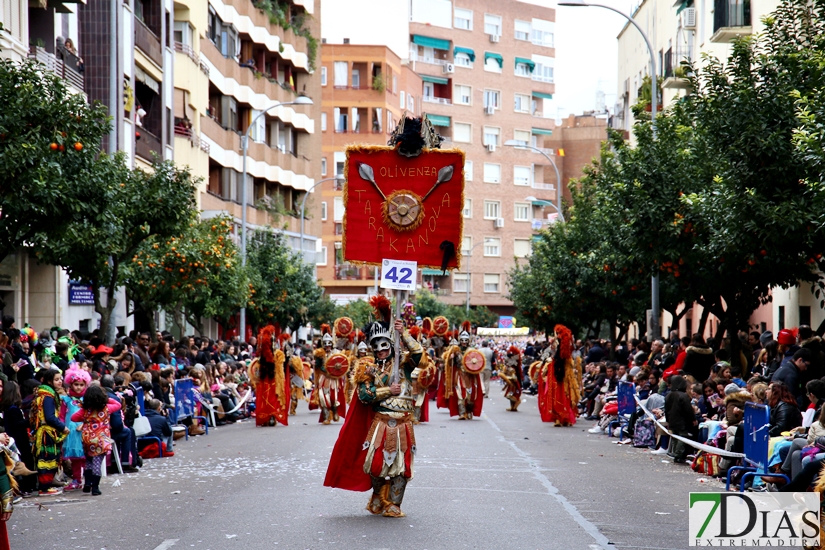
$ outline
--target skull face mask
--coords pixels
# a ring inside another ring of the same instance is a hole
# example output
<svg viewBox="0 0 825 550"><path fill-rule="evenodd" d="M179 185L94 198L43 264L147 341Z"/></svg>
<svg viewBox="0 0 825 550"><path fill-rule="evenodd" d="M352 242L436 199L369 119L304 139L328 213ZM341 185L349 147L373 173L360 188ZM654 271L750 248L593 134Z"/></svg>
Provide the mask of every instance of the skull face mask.
<svg viewBox="0 0 825 550"><path fill-rule="evenodd" d="M375 352L377 359L386 359L390 354L392 350L392 344L390 340L385 338L379 338L373 341L372 346Z"/></svg>

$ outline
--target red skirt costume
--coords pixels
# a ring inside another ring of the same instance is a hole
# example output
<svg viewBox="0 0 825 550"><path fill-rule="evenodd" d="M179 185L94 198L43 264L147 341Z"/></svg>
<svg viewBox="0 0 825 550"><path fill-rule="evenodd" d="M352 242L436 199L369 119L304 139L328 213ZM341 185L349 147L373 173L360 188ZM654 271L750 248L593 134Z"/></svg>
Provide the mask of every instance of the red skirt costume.
<svg viewBox="0 0 825 550"><path fill-rule="evenodd" d="M480 376L464 372L461 367L460 360L456 360L456 353L462 354L458 346L449 346L443 355L444 365L444 374L440 382L438 393L438 408L448 408L451 416L459 416L463 418L467 415L480 416L484 401L482 384ZM472 410L466 410L466 403L472 403Z"/></svg>
<svg viewBox="0 0 825 550"><path fill-rule="evenodd" d="M544 393L544 399L539 400L542 420L546 422L553 422L558 426L571 426L575 423L577 415L577 405L581 395L581 370L572 357L573 345L572 334L570 330L562 325L556 325L555 330L558 341L558 347L555 356L550 364L544 379L544 388L539 387L540 395Z"/></svg>
<svg viewBox="0 0 825 550"><path fill-rule="evenodd" d="M286 333L276 337L277 328L271 326L267 326L259 332L259 344L260 356L254 360L251 366L252 380L254 384L256 399L256 426L267 426L272 418L284 425L288 425L288 419L291 395L290 381L285 372L285 355L282 350L276 348L276 343L280 338L282 342L290 338Z"/></svg>

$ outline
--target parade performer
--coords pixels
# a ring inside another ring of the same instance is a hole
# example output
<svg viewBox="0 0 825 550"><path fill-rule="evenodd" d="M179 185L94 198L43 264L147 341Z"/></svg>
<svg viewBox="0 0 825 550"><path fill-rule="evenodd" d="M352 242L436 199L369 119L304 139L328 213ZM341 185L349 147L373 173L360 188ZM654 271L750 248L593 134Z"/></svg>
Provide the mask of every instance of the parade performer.
<svg viewBox="0 0 825 550"><path fill-rule="evenodd" d="M422 345L423 356L418 366L412 373L413 387L413 397L415 401L415 416L414 423L429 422L429 412L428 393L429 387L433 384L436 379L436 368L435 363L432 359L426 352L426 346L421 342L423 334L421 328L417 326L409 327L409 332L412 337Z"/></svg>
<svg viewBox="0 0 825 550"><path fill-rule="evenodd" d="M516 412L521 402L522 386L523 375L522 368L522 359L520 350L516 346L511 345L507 352L507 356L503 364L503 369L500 370L499 375L504 383L503 393L512 405L506 410Z"/></svg>
<svg viewBox="0 0 825 550"><path fill-rule="evenodd" d="M550 363L545 376L545 392L544 405L541 414L543 421L552 422L557 426L570 426L575 424L577 413L577 404L581 397L581 359L573 360L573 353L574 342L572 332L566 327L560 324L555 327L557 343L554 357Z"/></svg>
<svg viewBox="0 0 825 550"><path fill-rule="evenodd" d="M345 390L346 374L349 369L349 357L338 351L333 351L334 342L329 325L324 324L321 328L323 334L322 339L323 348L316 349L314 353L315 361L315 386L312 400L320 410L319 423L327 425L338 420L346 415L346 401Z"/></svg>
<svg viewBox="0 0 825 550"><path fill-rule="evenodd" d="M306 377L305 372L310 369L305 369L305 364L300 356L296 354L292 354L289 360L290 385L291 389L290 396L290 408L289 415L293 416L296 415L298 401L305 398L304 390Z"/></svg>
<svg viewBox="0 0 825 550"><path fill-rule="evenodd" d="M369 301L380 314L369 330L369 341L376 357L361 357L357 362L356 382L358 399L353 400L352 408L340 432L332 453L325 480L325 486L357 491L374 490L366 508L370 513L387 517L404 517L401 506L407 482L413 477L413 460L416 449L413 425L414 407L412 396L412 373L419 365L423 354L420 344L405 331L403 322L399 319L394 322L394 330L401 333L400 337L406 351L401 354L398 371L394 380L394 356L393 335L390 325L390 302L385 296L375 296Z"/></svg>
<svg viewBox="0 0 825 550"><path fill-rule="evenodd" d="M356 329L355 334L355 341L358 341L355 352L350 359L350 369L347 376L346 387L346 392L347 404L351 403L356 387L354 379L355 375L356 367L358 360L371 354L366 341L366 336L363 331Z"/></svg>
<svg viewBox="0 0 825 550"><path fill-rule="evenodd" d="M439 389L440 396L442 403L446 403L450 411L450 416L458 416L460 420L472 420L473 416L479 416L482 410L483 402L483 392L480 374L484 367L485 360L482 354L474 348L470 347L470 321L465 321L462 325L462 329L458 336L458 345L451 344L443 354L444 370L443 384Z"/></svg>
<svg viewBox="0 0 825 550"><path fill-rule="evenodd" d="M286 374L285 364L286 360L285 354L280 348L281 342L288 341L290 335L284 334L279 334L279 329L275 326L270 325L263 328L258 334L258 356L250 364L251 384L255 390L256 402L256 426L275 426L277 421L284 425L288 425L288 412L290 408L290 381Z"/></svg>

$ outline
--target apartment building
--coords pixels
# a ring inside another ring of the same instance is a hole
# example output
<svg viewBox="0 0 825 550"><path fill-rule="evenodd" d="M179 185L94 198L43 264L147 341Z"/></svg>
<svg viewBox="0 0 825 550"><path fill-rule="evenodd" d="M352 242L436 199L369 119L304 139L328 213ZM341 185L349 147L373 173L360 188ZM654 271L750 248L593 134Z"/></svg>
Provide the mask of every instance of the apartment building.
<svg viewBox="0 0 825 550"><path fill-rule="evenodd" d="M304 198L313 187L320 164L321 145L315 122L320 108L320 79L313 69L317 63L315 46L320 27L316 14L317 1L297 0L278 4L287 11L278 17L261 9L251 0L185 0L175 3L174 35L176 62L174 97L174 126L177 162L189 165L204 178L199 195L199 205L205 218L226 213L235 219L237 236L245 207L249 228L270 226L282 229L291 247L300 251L301 209ZM306 257L314 263L320 232L319 205L306 200L304 248ZM242 137L248 130L250 137L248 148L246 205L242 203L243 168ZM294 104L302 95L313 99L315 104Z"/></svg>
<svg viewBox="0 0 825 550"><path fill-rule="evenodd" d="M327 295L336 302L345 302L365 297L375 285L376 268L351 265L343 260L342 244L344 204L342 197L346 146L350 144L386 145L390 135L404 112L420 115L422 107L422 79L400 57L384 45L325 44L321 48L321 63L320 68L322 107L320 118L322 145L320 176L325 180L320 186L322 241L317 265L318 283L325 287Z"/></svg>
<svg viewBox="0 0 825 550"><path fill-rule="evenodd" d="M471 305L484 305L504 315L513 312L512 302L507 299L507 274L517 259L530 255L534 219L542 217L543 204L556 201L555 170L542 154L503 145L510 140L526 143L550 154L542 142L553 132L553 120L545 116L543 104L554 92L554 10L518 0L411 0L391 12L373 3L357 0L347 4L354 15L375 8L395 32L390 44L410 69L421 77L420 90L398 90L397 103L416 115L425 114L447 140L443 146L461 148L466 152L463 263L461 270L443 278L440 271L422 270L422 284L435 289L445 303L461 304L469 298ZM334 19L325 16L323 34L330 46L330 36L354 44L373 44L370 26L352 24L340 10ZM399 40L397 28L402 25L407 29L406 40Z"/></svg>

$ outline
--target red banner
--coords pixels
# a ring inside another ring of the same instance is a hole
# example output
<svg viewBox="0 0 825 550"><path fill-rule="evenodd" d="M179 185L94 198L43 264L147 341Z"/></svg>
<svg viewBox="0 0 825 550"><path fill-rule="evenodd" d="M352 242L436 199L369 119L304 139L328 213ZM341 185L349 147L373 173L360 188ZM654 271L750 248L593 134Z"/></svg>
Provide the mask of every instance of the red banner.
<svg viewBox="0 0 825 550"><path fill-rule="evenodd" d="M459 269L463 227L464 152L456 150L428 150L413 158L400 155L392 147L370 146L349 146L347 150L346 182L344 189L344 221L343 252L345 261L379 265L384 258L417 261L420 267L441 268L444 254L442 243L449 241L455 249L455 254L448 264L449 269Z"/></svg>

